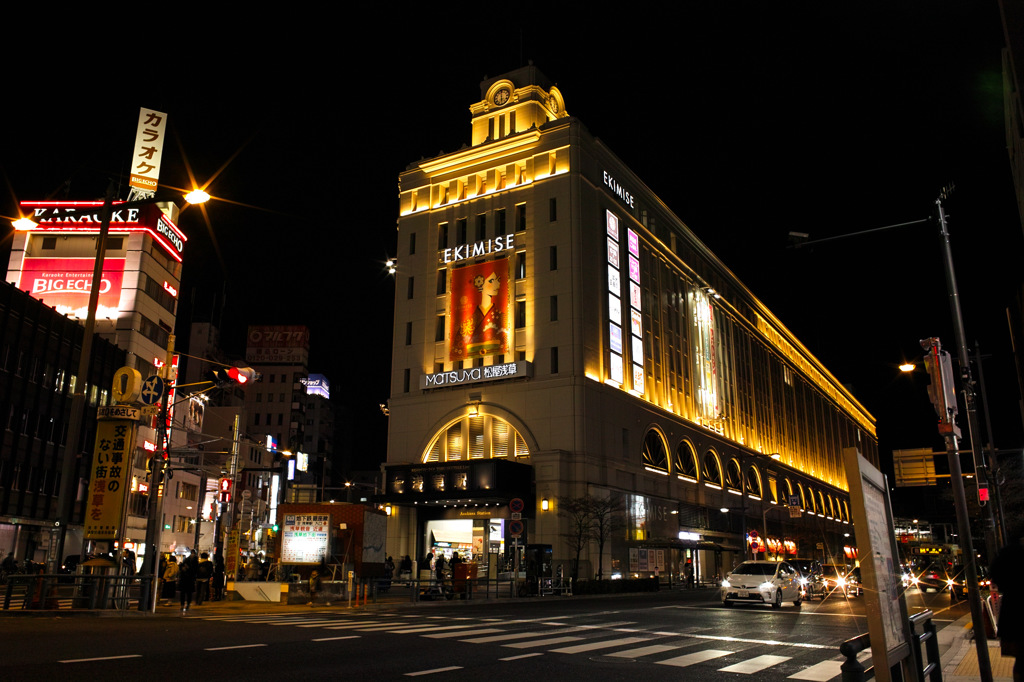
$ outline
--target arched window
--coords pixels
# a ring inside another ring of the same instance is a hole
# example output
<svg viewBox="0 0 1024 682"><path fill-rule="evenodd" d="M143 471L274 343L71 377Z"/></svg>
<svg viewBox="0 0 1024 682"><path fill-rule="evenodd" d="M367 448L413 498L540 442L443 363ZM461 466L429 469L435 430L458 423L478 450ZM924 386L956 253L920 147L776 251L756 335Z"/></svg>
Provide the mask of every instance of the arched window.
<svg viewBox="0 0 1024 682"><path fill-rule="evenodd" d="M722 488L722 472L720 463L717 455L713 450L709 450L704 454L702 473L705 484L715 487Z"/></svg>
<svg viewBox="0 0 1024 682"><path fill-rule="evenodd" d="M726 477L725 484L726 488L733 491L740 492L742 484L740 463L735 457L728 461L726 469Z"/></svg>
<svg viewBox="0 0 1024 682"><path fill-rule="evenodd" d="M763 487L761 476L759 471L756 466L750 465L747 470L746 479L746 493L750 496L760 499L762 497Z"/></svg>
<svg viewBox="0 0 1024 682"><path fill-rule="evenodd" d="M644 441L642 459L645 468L667 473L669 470L669 466L665 444L659 432L655 429L651 429L647 433Z"/></svg>
<svg viewBox="0 0 1024 682"><path fill-rule="evenodd" d="M809 511L807 496L805 492L804 488L802 484L798 482L797 485L797 493L799 497L800 501L800 508L805 511Z"/></svg>
<svg viewBox="0 0 1024 682"><path fill-rule="evenodd" d="M823 493L819 490L817 493L818 503L818 513L823 516L827 514L827 510Z"/></svg>
<svg viewBox="0 0 1024 682"><path fill-rule="evenodd" d="M482 414L462 416L438 431L422 458L422 462L446 462L479 459L504 458L515 459L529 457L529 450L524 439L512 425L500 417Z"/></svg>
<svg viewBox="0 0 1024 682"><path fill-rule="evenodd" d="M677 476L696 482L699 477L699 468L696 455L694 450L688 441L681 441L676 450L673 464Z"/></svg>

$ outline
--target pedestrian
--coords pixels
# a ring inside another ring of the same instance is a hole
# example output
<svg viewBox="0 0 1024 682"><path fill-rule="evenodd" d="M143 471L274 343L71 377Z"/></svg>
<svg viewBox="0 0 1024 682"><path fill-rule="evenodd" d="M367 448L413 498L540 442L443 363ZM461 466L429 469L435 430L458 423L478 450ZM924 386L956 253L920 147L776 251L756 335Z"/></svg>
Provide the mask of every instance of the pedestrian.
<svg viewBox="0 0 1024 682"><path fill-rule="evenodd" d="M319 571L317 569L313 569L309 582L310 601L308 605L312 607L317 598L321 588L321 579Z"/></svg>
<svg viewBox="0 0 1024 682"><path fill-rule="evenodd" d="M181 612L183 616L190 608L196 584L196 569L195 565L191 560L191 556L184 560L178 570L178 585L180 596Z"/></svg>
<svg viewBox="0 0 1024 682"><path fill-rule="evenodd" d="M225 583L225 563L222 555L219 553L214 556L212 579L212 601L218 601L222 600Z"/></svg>
<svg viewBox="0 0 1024 682"><path fill-rule="evenodd" d="M0 569L5 576L17 573L18 569L18 563L14 556L14 552L10 551L0 565Z"/></svg>
<svg viewBox="0 0 1024 682"><path fill-rule="evenodd" d="M412 576L412 561L410 555L405 555L400 563L399 570L399 576L409 580Z"/></svg>
<svg viewBox="0 0 1024 682"><path fill-rule="evenodd" d="M1020 616L1019 610L1024 604L1024 594L1020 582L1020 568L1024 563L1024 527L1019 527L1010 535L1011 541L1001 550L992 564L990 572L991 579L998 587L1000 598L998 629L1002 655L1015 658L1013 673L1013 682L1024 682L1024 620Z"/></svg>
<svg viewBox="0 0 1024 682"><path fill-rule="evenodd" d="M692 589L694 586L694 570L692 560L687 560L684 566L684 578L687 589Z"/></svg>
<svg viewBox="0 0 1024 682"><path fill-rule="evenodd" d="M436 579L439 584L443 582L444 578L445 563L445 559L443 554L439 554L436 559L435 564L435 571Z"/></svg>
<svg viewBox="0 0 1024 682"><path fill-rule="evenodd" d="M168 557L166 566L162 575L163 580L161 597L165 601L166 605L170 605L173 601L177 588L177 580L179 571L179 567L175 557L172 555Z"/></svg>
<svg viewBox="0 0 1024 682"><path fill-rule="evenodd" d="M202 605L203 601L209 598L210 582L213 575L214 569L213 563L209 560L208 553L202 552L196 570L196 606Z"/></svg>

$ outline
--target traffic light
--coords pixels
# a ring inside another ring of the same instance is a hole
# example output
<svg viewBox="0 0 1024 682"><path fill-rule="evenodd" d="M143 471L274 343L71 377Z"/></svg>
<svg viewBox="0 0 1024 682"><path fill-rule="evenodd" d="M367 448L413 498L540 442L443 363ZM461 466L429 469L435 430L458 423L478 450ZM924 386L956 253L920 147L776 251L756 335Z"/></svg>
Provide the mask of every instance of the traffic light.
<svg viewBox="0 0 1024 682"><path fill-rule="evenodd" d="M231 478L220 478L218 487L219 493L219 498L221 503L227 503L231 501L232 486L233 482Z"/></svg>
<svg viewBox="0 0 1024 682"><path fill-rule="evenodd" d="M257 381L261 376L251 367L228 367L211 370L207 373L208 379L218 384L231 383L235 383L241 385Z"/></svg>

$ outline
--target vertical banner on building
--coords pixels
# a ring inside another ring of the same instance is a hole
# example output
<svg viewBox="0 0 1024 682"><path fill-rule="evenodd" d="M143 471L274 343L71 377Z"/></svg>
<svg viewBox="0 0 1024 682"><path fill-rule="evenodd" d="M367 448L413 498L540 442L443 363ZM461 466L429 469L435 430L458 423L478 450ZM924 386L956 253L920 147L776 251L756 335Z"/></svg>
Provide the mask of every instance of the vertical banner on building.
<svg viewBox="0 0 1024 682"><path fill-rule="evenodd" d="M640 283L639 240L637 233L631 229L627 229L627 249L630 308L631 335L632 387L637 394L645 394L645 383L642 320L641 316L642 310L641 300L642 296Z"/></svg>
<svg viewBox="0 0 1024 682"><path fill-rule="evenodd" d="M623 346L621 297L621 283L619 249L619 222L617 216L610 211L606 211L606 251L608 282L608 308L609 332L608 379L619 386L623 385Z"/></svg>
<svg viewBox="0 0 1024 682"><path fill-rule="evenodd" d="M166 114L153 110L141 108L136 139L130 166L130 187L150 193L155 192L158 186L159 171L166 137L167 118Z"/></svg>
<svg viewBox="0 0 1024 682"><path fill-rule="evenodd" d="M506 354L512 352L513 320L513 298L511 290L510 258L503 257L458 268L451 268L449 272L449 308L447 337L449 361L454 362L471 358Z"/></svg>
<svg viewBox="0 0 1024 682"><path fill-rule="evenodd" d="M85 538L93 540L116 540L119 536L122 511L132 466L136 424L140 415L139 408L124 406L112 406L99 408L96 438L86 505Z"/></svg>

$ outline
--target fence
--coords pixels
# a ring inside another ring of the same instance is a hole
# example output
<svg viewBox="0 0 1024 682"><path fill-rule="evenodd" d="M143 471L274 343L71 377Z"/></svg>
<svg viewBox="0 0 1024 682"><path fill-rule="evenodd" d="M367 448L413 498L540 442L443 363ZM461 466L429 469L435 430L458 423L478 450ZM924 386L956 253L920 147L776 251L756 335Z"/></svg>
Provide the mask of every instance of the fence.
<svg viewBox="0 0 1024 682"><path fill-rule="evenodd" d="M143 587L148 587L154 576L38 574L34 575L10 575L3 586L2 611L45 609L49 610L70 609L110 609L125 610L138 608L140 593L145 594Z"/></svg>
<svg viewBox="0 0 1024 682"><path fill-rule="evenodd" d="M932 621L933 613L930 609L914 614L909 619L912 639L910 643L912 667L915 682L925 682L926 677L932 682L942 682L941 664L935 626ZM874 676L874 667L865 668L857 659L857 655L871 646L869 635L866 633L845 641L840 647L840 652L848 659L841 665L843 682L862 682ZM922 643L926 650L922 653Z"/></svg>

